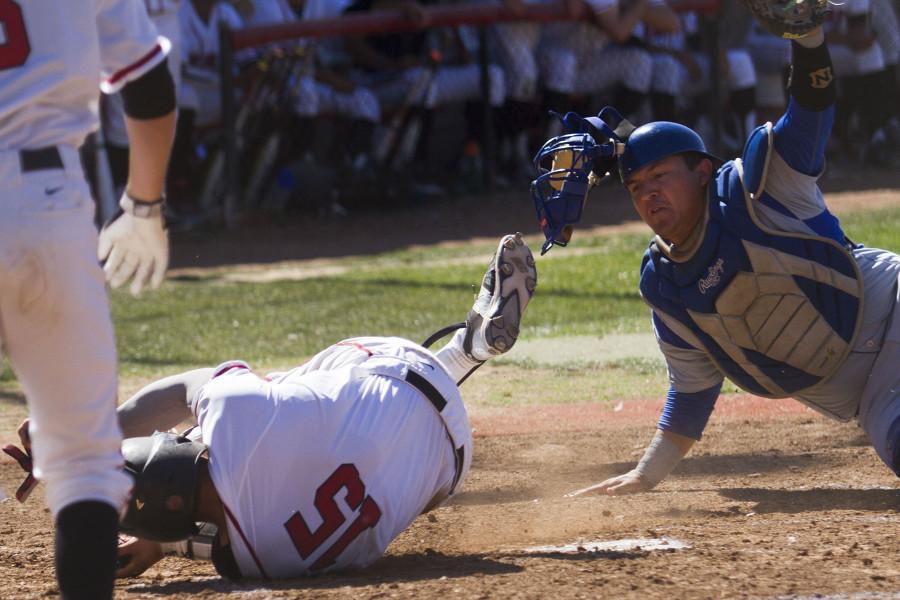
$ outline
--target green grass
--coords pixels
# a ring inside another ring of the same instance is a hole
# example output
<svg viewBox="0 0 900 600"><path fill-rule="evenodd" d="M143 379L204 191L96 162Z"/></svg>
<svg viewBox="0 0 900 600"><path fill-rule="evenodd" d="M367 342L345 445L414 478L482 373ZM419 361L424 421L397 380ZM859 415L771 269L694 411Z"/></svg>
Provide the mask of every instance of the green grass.
<svg viewBox="0 0 900 600"><path fill-rule="evenodd" d="M484 257L478 264L417 268L415 261L389 268L373 266L332 277L264 283L231 283L202 280L169 281L161 291L135 299L122 292L112 293L122 375L141 375L212 363L237 356L256 364L289 365L342 338L359 335L398 335L420 341L443 325L462 320L471 305L493 247L475 250ZM628 243L619 238L589 241L598 248L598 253L539 262L539 291L530 307L522 336L536 336L646 331L646 309L635 290L642 242L633 236Z"/></svg>
<svg viewBox="0 0 900 600"><path fill-rule="evenodd" d="M338 339L359 335L398 335L420 341L437 328L461 320L469 308L494 245L482 244L397 251L369 258L354 257L345 262L354 267L341 276L261 283L229 283L217 276L170 280L159 290L136 299L119 290L111 294L122 376L148 377L162 375L197 366L211 365L230 358L242 358L263 368L292 366ZM574 335L593 336L650 332L648 310L637 294L638 270L647 239L644 235L582 236L573 241L573 250L554 248L552 260L538 258L539 290L529 308L522 332L523 339ZM544 373L560 388L558 398L573 399L621 396L625 390L641 389L646 396L666 389L662 360L638 358L585 366L575 372L520 362L506 366L510 371ZM848 214L841 220L849 236L870 246L900 250L900 207ZM491 403L504 404L504 398L528 398L534 377L516 376L498 386ZM7 366L0 364L0 387L7 387L13 378ZM481 257L441 267L439 260Z"/></svg>
<svg viewBox="0 0 900 600"><path fill-rule="evenodd" d="M871 211L861 211L853 212L841 218L842 227L847 235L856 242L862 243L869 247L886 249L896 253L900 251L900 206Z"/></svg>

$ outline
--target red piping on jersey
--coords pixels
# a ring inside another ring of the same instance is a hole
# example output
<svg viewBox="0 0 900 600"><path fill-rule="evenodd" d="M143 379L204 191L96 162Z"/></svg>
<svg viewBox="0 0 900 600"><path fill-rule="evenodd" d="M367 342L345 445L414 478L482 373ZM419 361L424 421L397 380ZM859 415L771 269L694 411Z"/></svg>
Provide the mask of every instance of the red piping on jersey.
<svg viewBox="0 0 900 600"><path fill-rule="evenodd" d="M343 341L342 342L336 343L335 346L350 346L354 347L363 352L367 353L370 357L374 355L374 352L369 349L363 345L355 342Z"/></svg>
<svg viewBox="0 0 900 600"><path fill-rule="evenodd" d="M107 83L110 85L115 85L122 79L132 72L140 68L146 64L160 52L162 51L162 47L158 44L156 44L153 49L138 60L130 65L120 70L107 79Z"/></svg>
<svg viewBox="0 0 900 600"><path fill-rule="evenodd" d="M213 379L222 375L233 369L245 369L250 370L250 366L245 363L239 363L235 364L231 364L225 367L214 373L211 379Z"/></svg>
<svg viewBox="0 0 900 600"><path fill-rule="evenodd" d="M242 529L230 510L223 501L222 504L225 514L239 534L245 546L248 550L263 578L270 579L257 556L253 548L248 541L247 538Z"/></svg>

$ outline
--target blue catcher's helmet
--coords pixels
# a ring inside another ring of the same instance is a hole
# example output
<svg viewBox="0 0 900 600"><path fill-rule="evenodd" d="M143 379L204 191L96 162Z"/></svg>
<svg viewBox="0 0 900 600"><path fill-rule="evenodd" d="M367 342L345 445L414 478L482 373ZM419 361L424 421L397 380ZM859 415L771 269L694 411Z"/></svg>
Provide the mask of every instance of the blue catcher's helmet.
<svg viewBox="0 0 900 600"><path fill-rule="evenodd" d="M546 238L540 253L545 254L554 244L566 247L571 236L571 225L580 221L584 204L592 186L601 178L607 175L614 162L617 149L615 134L604 124L594 119L589 121L574 113L569 113L564 117L559 117L569 131L575 131L551 139L544 144L533 159L538 176L531 184L531 192L539 223ZM618 147L621 151L621 142Z"/></svg>
<svg viewBox="0 0 900 600"><path fill-rule="evenodd" d="M626 183L628 178L636 171L649 164L676 154L688 152L694 152L705 156L715 162L722 163L721 159L708 152L702 139L695 131L681 124L665 121L657 121L640 126L631 133L624 146L624 151L619 158L619 171L622 182Z"/></svg>

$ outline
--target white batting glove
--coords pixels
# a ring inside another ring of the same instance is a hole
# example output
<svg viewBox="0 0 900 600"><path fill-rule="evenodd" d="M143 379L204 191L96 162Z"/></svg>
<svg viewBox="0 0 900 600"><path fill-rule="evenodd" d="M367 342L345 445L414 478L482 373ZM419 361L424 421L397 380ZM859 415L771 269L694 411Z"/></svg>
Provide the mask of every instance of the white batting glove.
<svg viewBox="0 0 900 600"><path fill-rule="evenodd" d="M162 200L150 203L135 200L125 193L120 201L121 212L102 228L99 236L98 259L104 263L104 272L111 287L117 288L133 277L129 291L137 297L148 282L153 289L157 288L163 280L168 263L169 252L167 235L164 226L162 211Z"/></svg>

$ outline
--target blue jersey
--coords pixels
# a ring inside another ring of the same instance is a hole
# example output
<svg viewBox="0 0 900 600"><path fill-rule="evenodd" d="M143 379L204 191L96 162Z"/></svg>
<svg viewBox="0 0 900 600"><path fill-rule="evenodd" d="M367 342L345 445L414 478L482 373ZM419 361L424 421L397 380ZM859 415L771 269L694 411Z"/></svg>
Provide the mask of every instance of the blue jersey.
<svg viewBox="0 0 900 600"><path fill-rule="evenodd" d="M854 246L846 238L838 220L828 210L816 182L824 166L824 149L833 121L833 107L821 112L807 111L792 101L778 124L757 129L748 142L742 158L722 165L708 191L708 205L699 241L687 256L657 238L644 256L640 292L653 309L654 328L669 370L670 390L659 428L699 439L726 376L747 391L768 397L795 397L823 413L844 420L853 418L894 303L890 291L897 281L898 261L891 253Z"/></svg>

